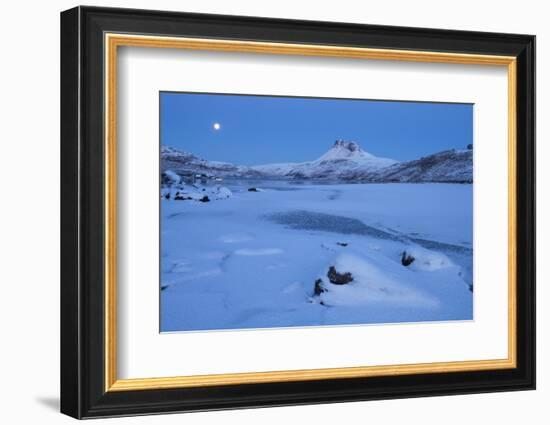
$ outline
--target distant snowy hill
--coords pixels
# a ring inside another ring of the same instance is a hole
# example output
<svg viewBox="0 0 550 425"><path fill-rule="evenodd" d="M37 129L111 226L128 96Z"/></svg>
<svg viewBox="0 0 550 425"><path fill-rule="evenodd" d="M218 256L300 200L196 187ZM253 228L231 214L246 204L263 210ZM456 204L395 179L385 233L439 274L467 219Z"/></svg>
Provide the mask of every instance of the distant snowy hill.
<svg viewBox="0 0 550 425"><path fill-rule="evenodd" d="M272 164L251 167L254 169L268 175L284 177L322 179L346 179L350 176L359 173L366 174L375 173L382 169L397 163L395 160L386 158L379 158L363 150L357 143L350 141L337 140L331 148L323 155L315 161L300 163Z"/></svg>
<svg viewBox="0 0 550 425"><path fill-rule="evenodd" d="M415 160L396 164L381 171L374 179L375 181L386 182L440 182L469 183L473 182L473 150L448 150Z"/></svg>
<svg viewBox="0 0 550 425"><path fill-rule="evenodd" d="M229 163L206 160L164 145L161 150L161 167L163 171L170 170L180 175L198 174L217 177L266 178L320 179L373 182L449 182L472 183L472 150L448 150L415 160L401 163L392 159L377 157L362 149L356 142L337 140L327 152L316 160L310 162L271 164L252 166L240 166Z"/></svg>
<svg viewBox="0 0 550 425"><path fill-rule="evenodd" d="M258 172L247 166L240 166L229 163L214 161L210 161L199 158L189 153L183 152L172 147L162 146L161 151L161 168L163 171L170 170L180 175L197 174L204 174L209 176L218 177L263 177L263 174Z"/></svg>

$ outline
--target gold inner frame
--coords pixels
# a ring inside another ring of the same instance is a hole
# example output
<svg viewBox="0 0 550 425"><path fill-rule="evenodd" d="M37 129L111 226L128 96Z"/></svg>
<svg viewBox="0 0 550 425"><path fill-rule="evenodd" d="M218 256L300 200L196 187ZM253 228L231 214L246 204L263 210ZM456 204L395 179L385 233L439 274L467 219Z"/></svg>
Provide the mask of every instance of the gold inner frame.
<svg viewBox="0 0 550 425"><path fill-rule="evenodd" d="M154 36L105 33L105 135L105 276L105 391L120 391L260 383L416 374L421 373L439 373L516 368L516 266L517 241L516 216L516 82L516 57L469 54L315 45ZM117 263L116 222L117 201L116 192L117 183L116 179L117 67L117 50L119 46L241 52L271 54L317 56L400 61L502 66L507 67L508 77L508 358L502 359L352 367L203 375L125 379L117 379L116 268Z"/></svg>

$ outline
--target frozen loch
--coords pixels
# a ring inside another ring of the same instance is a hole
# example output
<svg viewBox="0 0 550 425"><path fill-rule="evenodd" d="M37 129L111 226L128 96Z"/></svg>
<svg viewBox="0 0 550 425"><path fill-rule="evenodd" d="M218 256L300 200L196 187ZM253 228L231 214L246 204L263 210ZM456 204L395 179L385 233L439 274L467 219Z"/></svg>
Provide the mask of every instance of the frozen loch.
<svg viewBox="0 0 550 425"><path fill-rule="evenodd" d="M472 184L421 183L322 183L311 181L238 179L203 182L180 184L181 190L165 189L161 194L161 328L162 332L304 326L319 326L430 321L467 320L473 319L472 242Z"/></svg>

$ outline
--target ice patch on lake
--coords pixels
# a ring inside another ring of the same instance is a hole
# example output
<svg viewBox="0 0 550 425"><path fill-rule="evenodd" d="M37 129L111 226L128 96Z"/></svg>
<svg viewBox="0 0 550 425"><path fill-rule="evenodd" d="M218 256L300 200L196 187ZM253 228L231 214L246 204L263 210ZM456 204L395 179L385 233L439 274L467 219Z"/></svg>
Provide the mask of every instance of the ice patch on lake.
<svg viewBox="0 0 550 425"><path fill-rule="evenodd" d="M175 273L183 273L188 272L192 270L192 265L187 261L181 261L177 262L174 262L170 271L170 272Z"/></svg>
<svg viewBox="0 0 550 425"><path fill-rule="evenodd" d="M283 212L267 215L266 218L276 223L281 224L293 229L300 230L310 230L321 231L344 234L351 234L371 236L377 238L384 239L397 240L397 237L389 233L368 225L357 219L343 216L315 212L302 210Z"/></svg>
<svg viewBox="0 0 550 425"><path fill-rule="evenodd" d="M208 259L221 259L225 258L228 254L222 251L210 251L212 252L208 252L202 255L201 258Z"/></svg>
<svg viewBox="0 0 550 425"><path fill-rule="evenodd" d="M252 240L253 238L254 237L250 234L238 233L234 234L229 234L221 236L219 239L221 242L230 244L246 242Z"/></svg>
<svg viewBox="0 0 550 425"><path fill-rule="evenodd" d="M217 276L223 273L223 271L219 268L214 268L212 269L204 270L199 272L188 274L178 279L174 282L171 284L178 284L176 283L191 281L208 277Z"/></svg>
<svg viewBox="0 0 550 425"><path fill-rule="evenodd" d="M274 248L266 248L264 249L240 249L235 251L234 253L235 255L248 256L265 256L282 254L284 252L282 249Z"/></svg>

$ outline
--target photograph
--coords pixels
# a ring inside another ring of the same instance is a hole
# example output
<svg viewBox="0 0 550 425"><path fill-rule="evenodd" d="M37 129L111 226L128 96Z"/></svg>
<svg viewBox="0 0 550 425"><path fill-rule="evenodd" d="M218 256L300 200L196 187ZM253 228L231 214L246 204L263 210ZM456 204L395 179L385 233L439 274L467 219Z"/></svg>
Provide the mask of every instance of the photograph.
<svg viewBox="0 0 550 425"><path fill-rule="evenodd" d="M160 332L204 331L474 320L473 299L476 290L473 276L474 104L456 103L235 94L176 92L159 92L160 210Z"/></svg>

